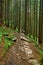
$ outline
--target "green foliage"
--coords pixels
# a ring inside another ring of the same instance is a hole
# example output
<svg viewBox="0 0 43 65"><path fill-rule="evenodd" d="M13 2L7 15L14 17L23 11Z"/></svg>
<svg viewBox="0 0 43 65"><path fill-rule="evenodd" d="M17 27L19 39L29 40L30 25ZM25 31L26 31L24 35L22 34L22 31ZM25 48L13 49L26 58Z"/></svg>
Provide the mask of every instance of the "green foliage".
<svg viewBox="0 0 43 65"><path fill-rule="evenodd" d="M38 48L40 56L43 57L43 49L42 48Z"/></svg>
<svg viewBox="0 0 43 65"><path fill-rule="evenodd" d="M5 39L5 43L4 48L7 49L14 43L9 37L5 37L4 41Z"/></svg>
<svg viewBox="0 0 43 65"><path fill-rule="evenodd" d="M33 38L33 36L31 35L32 40Z"/></svg>
<svg viewBox="0 0 43 65"><path fill-rule="evenodd" d="M37 45L35 46L39 53L40 57L40 61L41 65L43 65L43 48L40 48L39 45L35 44Z"/></svg>
<svg viewBox="0 0 43 65"><path fill-rule="evenodd" d="M27 37L29 39L37 44L38 44L38 38L33 36L33 35L28 34Z"/></svg>
<svg viewBox="0 0 43 65"><path fill-rule="evenodd" d="M11 38L15 37L13 33L14 33L11 29L7 29L4 27L0 27L0 44L2 40L3 42L2 37L4 37L5 45L4 43L4 48L7 49L15 42L11 40L13 39Z"/></svg>
<svg viewBox="0 0 43 65"><path fill-rule="evenodd" d="M1 27L0 28L0 33L1 35L6 34L8 33L6 29L7 28Z"/></svg>
<svg viewBox="0 0 43 65"><path fill-rule="evenodd" d="M2 40L2 35L0 35L0 44Z"/></svg>
<svg viewBox="0 0 43 65"><path fill-rule="evenodd" d="M18 29L17 26L15 32L18 32Z"/></svg>
<svg viewBox="0 0 43 65"><path fill-rule="evenodd" d="M3 30L1 26L0 28L0 44L2 40L2 38Z"/></svg>
<svg viewBox="0 0 43 65"><path fill-rule="evenodd" d="M40 61L41 63L41 65L43 64L43 56Z"/></svg>
<svg viewBox="0 0 43 65"><path fill-rule="evenodd" d="M41 58L40 62L42 63L41 65L43 65L43 53L43 48L39 48L38 42L38 38L33 36L34 35L29 35L28 33L27 37L29 40L30 38L30 40L35 42L35 46L37 49Z"/></svg>
<svg viewBox="0 0 43 65"><path fill-rule="evenodd" d="M5 34L5 40L4 38L5 42L4 48L7 49L15 42L11 40L13 39L11 38L15 37L13 33L10 33L7 37Z"/></svg>
<svg viewBox="0 0 43 65"><path fill-rule="evenodd" d="M5 34L7 34L7 31L3 28L5 27L0 27L0 44L2 40L2 36Z"/></svg>

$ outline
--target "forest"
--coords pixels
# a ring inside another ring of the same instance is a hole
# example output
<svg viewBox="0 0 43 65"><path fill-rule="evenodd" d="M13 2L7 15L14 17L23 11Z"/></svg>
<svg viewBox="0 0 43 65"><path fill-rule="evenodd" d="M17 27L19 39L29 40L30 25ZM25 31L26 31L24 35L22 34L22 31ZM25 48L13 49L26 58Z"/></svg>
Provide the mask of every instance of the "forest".
<svg viewBox="0 0 43 65"><path fill-rule="evenodd" d="M0 0L0 65L43 65L43 0Z"/></svg>

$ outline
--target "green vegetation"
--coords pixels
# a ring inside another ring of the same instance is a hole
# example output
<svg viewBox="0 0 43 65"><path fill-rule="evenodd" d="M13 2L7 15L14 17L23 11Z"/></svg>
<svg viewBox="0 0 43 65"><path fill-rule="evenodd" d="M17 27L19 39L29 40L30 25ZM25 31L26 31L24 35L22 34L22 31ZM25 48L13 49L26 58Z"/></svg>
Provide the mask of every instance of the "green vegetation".
<svg viewBox="0 0 43 65"><path fill-rule="evenodd" d="M40 59L41 65L43 65L43 56L41 60Z"/></svg>
<svg viewBox="0 0 43 65"><path fill-rule="evenodd" d="M16 28L15 32L18 32L19 31L17 27Z"/></svg>
<svg viewBox="0 0 43 65"><path fill-rule="evenodd" d="M2 37L4 37L4 43L3 41L4 45L4 48L7 49L15 42L11 40L13 39L12 38L16 37L14 35L14 31L10 30L12 29L7 29L3 27L0 27L0 44L3 40L2 41Z"/></svg>
<svg viewBox="0 0 43 65"><path fill-rule="evenodd" d="M22 32L26 34L28 39L32 42L36 43L35 44L35 46L38 50L41 57L41 61L43 64L43 48L39 48L39 44L41 40L43 45L43 13L42 15L43 11L43 0L0 0L0 7L1 5L0 10L0 17L1 15L0 20L0 44L1 44L3 40L1 39L4 38L4 47L2 47L6 50L10 48L8 47L12 47L11 46L14 42L14 37L15 37L14 33L18 32L22 33ZM5 25L7 26L2 26Z"/></svg>
<svg viewBox="0 0 43 65"><path fill-rule="evenodd" d="M40 48L38 43L38 38L33 36L34 36L29 34L27 36L28 39L30 39L30 41L33 41L34 42L34 44L37 50L38 50L40 57L40 62L41 62L41 65L43 65L43 46ZM42 45L43 45L43 44Z"/></svg>
<svg viewBox="0 0 43 65"><path fill-rule="evenodd" d="M2 45L4 50L3 51L3 55L2 56L4 57L6 53L9 49L14 43L15 42L11 39L15 38L14 31L14 29L9 28L2 26L0 26L0 44L4 43L2 44L4 45ZM4 41L3 42L3 40L4 40Z"/></svg>
<svg viewBox="0 0 43 65"><path fill-rule="evenodd" d="M2 40L2 35L0 35L0 44Z"/></svg>
<svg viewBox="0 0 43 65"><path fill-rule="evenodd" d="M11 46L14 42L10 40L7 38L3 39L5 40L4 48L7 49Z"/></svg>
<svg viewBox="0 0 43 65"><path fill-rule="evenodd" d="M33 35L28 34L27 37L29 39L34 42L38 45L38 38L33 36Z"/></svg>
<svg viewBox="0 0 43 65"><path fill-rule="evenodd" d="M38 48L40 47L37 48L42 59L43 55L43 48Z"/></svg>

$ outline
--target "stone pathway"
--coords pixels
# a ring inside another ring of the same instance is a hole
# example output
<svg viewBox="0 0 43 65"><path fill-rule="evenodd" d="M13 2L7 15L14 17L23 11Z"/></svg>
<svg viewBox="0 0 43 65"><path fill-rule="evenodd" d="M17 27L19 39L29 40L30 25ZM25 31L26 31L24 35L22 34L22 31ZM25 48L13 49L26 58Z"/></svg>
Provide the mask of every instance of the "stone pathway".
<svg viewBox="0 0 43 65"><path fill-rule="evenodd" d="M35 54L33 53L35 53L32 49L30 43L29 43L26 41L24 41L28 39L25 38L25 40L21 40L22 37L18 36L17 39L17 40L14 45L11 45L13 46L9 49L8 53L7 53L2 61L2 64L0 65L40 65L38 60L35 58ZM24 39L24 38L23 37L23 39Z"/></svg>
<svg viewBox="0 0 43 65"><path fill-rule="evenodd" d="M19 49L21 53L20 53L21 57L23 60L26 60L28 63L31 63L32 65L40 65L37 59L35 59L35 56L33 55L33 52L29 45L28 42L26 42L24 41L24 43L22 45L19 46ZM24 45L23 45L24 44Z"/></svg>

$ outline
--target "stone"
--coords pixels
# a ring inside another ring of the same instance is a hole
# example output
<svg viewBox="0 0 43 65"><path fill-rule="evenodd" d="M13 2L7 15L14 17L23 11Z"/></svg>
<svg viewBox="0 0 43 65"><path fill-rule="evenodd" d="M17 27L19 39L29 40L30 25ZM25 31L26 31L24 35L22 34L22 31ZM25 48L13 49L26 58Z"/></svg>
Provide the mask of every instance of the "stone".
<svg viewBox="0 0 43 65"><path fill-rule="evenodd" d="M32 54L32 50L27 48L25 48L25 52L28 54Z"/></svg>
<svg viewBox="0 0 43 65"><path fill-rule="evenodd" d="M24 48L28 48L29 49L31 47L24 45Z"/></svg>
<svg viewBox="0 0 43 65"><path fill-rule="evenodd" d="M20 39L28 42L29 40L26 38L22 36L20 36Z"/></svg>
<svg viewBox="0 0 43 65"><path fill-rule="evenodd" d="M24 51L24 47L23 46L19 46L19 50Z"/></svg>
<svg viewBox="0 0 43 65"><path fill-rule="evenodd" d="M30 59L34 59L34 55L28 55L29 60Z"/></svg>
<svg viewBox="0 0 43 65"><path fill-rule="evenodd" d="M29 43L24 41L24 45L28 46L29 44Z"/></svg>
<svg viewBox="0 0 43 65"><path fill-rule="evenodd" d="M21 50L24 51L24 47L21 47Z"/></svg>
<svg viewBox="0 0 43 65"><path fill-rule="evenodd" d="M13 39L12 37L12 41L16 41L17 39L15 36Z"/></svg>
<svg viewBox="0 0 43 65"><path fill-rule="evenodd" d="M27 62L34 64L32 65L40 65L38 61L35 59L31 59Z"/></svg>
<svg viewBox="0 0 43 65"><path fill-rule="evenodd" d="M29 59L34 59L34 56L29 54L25 56L25 58L28 62Z"/></svg>
<svg viewBox="0 0 43 65"><path fill-rule="evenodd" d="M21 32L21 36L24 36L26 34L22 33Z"/></svg>

